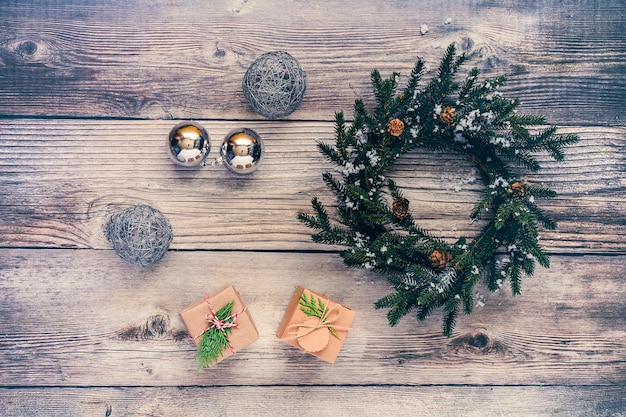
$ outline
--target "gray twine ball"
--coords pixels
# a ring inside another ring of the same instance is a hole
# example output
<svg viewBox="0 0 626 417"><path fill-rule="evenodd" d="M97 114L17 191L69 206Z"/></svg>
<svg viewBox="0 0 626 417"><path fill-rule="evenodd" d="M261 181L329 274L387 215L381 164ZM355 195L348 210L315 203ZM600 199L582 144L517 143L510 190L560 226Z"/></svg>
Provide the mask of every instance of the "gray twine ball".
<svg viewBox="0 0 626 417"><path fill-rule="evenodd" d="M168 250L173 237L172 229L168 220L162 212L147 205L136 205L125 210L113 217L108 225L107 236L117 254L123 259L135 265L146 266L158 261L162 258Z"/></svg>
<svg viewBox="0 0 626 417"><path fill-rule="evenodd" d="M271 120L280 118L291 114L301 103L306 90L306 75L296 58L283 51L267 52L253 62L247 70L242 83L244 96L249 104L257 113Z"/></svg>

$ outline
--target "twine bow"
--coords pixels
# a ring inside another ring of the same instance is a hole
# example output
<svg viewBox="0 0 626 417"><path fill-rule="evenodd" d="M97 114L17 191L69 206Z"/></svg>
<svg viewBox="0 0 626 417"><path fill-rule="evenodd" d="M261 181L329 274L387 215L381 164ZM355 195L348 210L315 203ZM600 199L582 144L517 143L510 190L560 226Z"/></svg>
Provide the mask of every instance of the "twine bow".
<svg viewBox="0 0 626 417"><path fill-rule="evenodd" d="M329 301L323 310L318 322L313 323L309 322L301 323L295 323L288 326L286 330L295 329L288 332L293 336L287 337L287 339L298 339L308 335L321 328L327 328L332 335L338 339L341 340L335 330L346 331L350 330L350 327L333 325L340 318L342 311L341 305L337 304L333 304ZM304 327L304 332L298 331ZM334 316L330 315L336 312Z"/></svg>
<svg viewBox="0 0 626 417"><path fill-rule="evenodd" d="M239 324L236 322L239 316L247 310L247 306L245 302L241 310L231 315L223 320L219 319L215 310L209 300L209 296L208 292L205 296L205 301L209 308L210 312L205 315L205 319L209 324L207 328L192 338L195 341L206 333L209 329L214 328L221 331L226 338L230 350L233 355L236 354L235 350L231 343L226 336L227 336L226 329L233 328L239 328Z"/></svg>

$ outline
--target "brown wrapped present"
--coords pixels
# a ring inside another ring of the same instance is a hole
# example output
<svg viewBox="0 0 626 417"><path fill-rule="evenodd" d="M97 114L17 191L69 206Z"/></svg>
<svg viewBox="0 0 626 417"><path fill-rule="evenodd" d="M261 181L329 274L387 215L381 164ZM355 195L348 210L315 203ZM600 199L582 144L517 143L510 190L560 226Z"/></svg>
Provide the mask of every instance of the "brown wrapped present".
<svg viewBox="0 0 626 417"><path fill-rule="evenodd" d="M291 345L331 363L335 362L356 313L352 310L343 306L324 295L318 294L302 287L298 286L289 304L277 331L277 338Z"/></svg>
<svg viewBox="0 0 626 417"><path fill-rule="evenodd" d="M208 294L202 299L189 306L180 312L181 319L191 337L199 350L198 359L203 358L200 351L205 334L212 332L222 332L216 336L222 341L222 347L213 360L201 360L199 367L201 368L213 365L230 356L259 339L259 334L248 310L237 291L231 286L226 286ZM218 316L221 309L232 302L232 308L220 321Z"/></svg>

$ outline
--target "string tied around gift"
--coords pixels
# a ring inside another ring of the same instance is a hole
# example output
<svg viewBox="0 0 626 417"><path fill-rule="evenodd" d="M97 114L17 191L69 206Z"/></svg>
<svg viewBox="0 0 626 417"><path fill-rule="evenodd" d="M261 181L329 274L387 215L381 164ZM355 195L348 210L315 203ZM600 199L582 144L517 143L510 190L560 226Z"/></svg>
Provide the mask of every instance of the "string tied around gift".
<svg viewBox="0 0 626 417"><path fill-rule="evenodd" d="M307 335L321 328L327 328L332 335L338 339L340 339L339 335L338 335L335 330L346 331L350 330L350 327L342 326L338 326L334 324L340 317L342 312L342 307L338 304L334 304L329 301L322 311L318 321L314 323L310 322L299 323L295 323L288 326L287 330L295 328L295 331L288 332L294 336L287 338L289 339L298 339ZM304 331L300 331L300 329L305 329Z"/></svg>
<svg viewBox="0 0 626 417"><path fill-rule="evenodd" d="M238 317L247 310L247 306L244 302L242 309L222 320L220 320L216 312L209 299L209 295L208 292L205 296L205 301L210 311L204 316L208 323L208 327L204 330L192 338L194 341L203 336L209 329L214 328L221 331L227 337L226 329L233 328L239 328L239 324L237 322ZM237 353L230 341L226 338L230 350L233 355Z"/></svg>

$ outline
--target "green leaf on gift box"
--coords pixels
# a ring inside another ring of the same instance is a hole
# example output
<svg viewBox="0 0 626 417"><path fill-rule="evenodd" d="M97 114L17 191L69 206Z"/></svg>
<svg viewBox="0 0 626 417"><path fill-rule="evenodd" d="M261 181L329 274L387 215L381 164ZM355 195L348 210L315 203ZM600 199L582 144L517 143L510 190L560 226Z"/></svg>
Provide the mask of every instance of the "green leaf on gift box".
<svg viewBox="0 0 626 417"><path fill-rule="evenodd" d="M197 357L199 362L198 366L198 370L201 370L210 366L218 362L219 357L223 355L223 351L229 347L228 335L232 332L233 328L232 327L221 330L211 326L203 335L199 344ZM234 299L217 311L216 316L221 321L232 322L232 318L229 319L234 303Z"/></svg>
<svg viewBox="0 0 626 417"><path fill-rule="evenodd" d="M308 316L316 317L322 319L322 323L326 325L325 317L326 311L326 307L319 296L316 300L312 293L309 299L304 292L299 292L296 287L296 292L300 298L299 303L303 312ZM340 338L334 329L329 325L326 326L331 334L338 339Z"/></svg>

